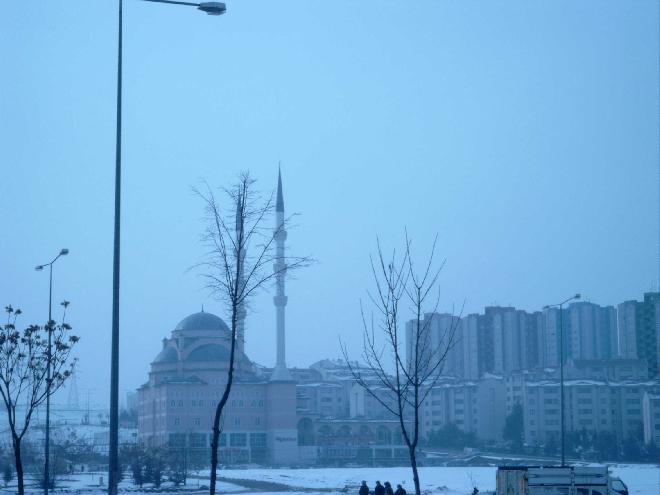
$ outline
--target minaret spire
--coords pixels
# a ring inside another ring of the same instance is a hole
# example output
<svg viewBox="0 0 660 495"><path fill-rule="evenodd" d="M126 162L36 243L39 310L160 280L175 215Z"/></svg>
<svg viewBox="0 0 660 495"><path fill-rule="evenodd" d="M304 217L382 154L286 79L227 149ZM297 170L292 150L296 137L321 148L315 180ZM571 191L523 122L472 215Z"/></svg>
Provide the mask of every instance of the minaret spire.
<svg viewBox="0 0 660 495"><path fill-rule="evenodd" d="M278 178L277 195L276 208L276 212L284 212L284 204L282 188L281 171L281 167L278 162Z"/></svg>
<svg viewBox="0 0 660 495"><path fill-rule="evenodd" d="M276 260L274 266L276 281L276 294L274 298L274 302L276 309L276 335L277 345L276 364L271 377L271 381L287 381L292 379L286 366L285 353L285 309L288 299L285 293L285 275L286 271L285 248L285 242L287 237L287 233L285 229L284 206L281 175L281 169L278 163L278 180L276 210L276 221L275 225L274 236L276 243Z"/></svg>

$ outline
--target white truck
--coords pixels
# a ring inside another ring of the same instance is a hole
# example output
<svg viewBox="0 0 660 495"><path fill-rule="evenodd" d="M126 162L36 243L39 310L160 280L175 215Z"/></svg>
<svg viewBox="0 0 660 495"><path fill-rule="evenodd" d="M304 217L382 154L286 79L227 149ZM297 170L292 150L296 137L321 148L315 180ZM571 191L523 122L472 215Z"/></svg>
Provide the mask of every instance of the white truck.
<svg viewBox="0 0 660 495"><path fill-rule="evenodd" d="M496 483L496 495L628 495L628 489L621 479L610 474L607 467L557 466L506 466L498 468Z"/></svg>

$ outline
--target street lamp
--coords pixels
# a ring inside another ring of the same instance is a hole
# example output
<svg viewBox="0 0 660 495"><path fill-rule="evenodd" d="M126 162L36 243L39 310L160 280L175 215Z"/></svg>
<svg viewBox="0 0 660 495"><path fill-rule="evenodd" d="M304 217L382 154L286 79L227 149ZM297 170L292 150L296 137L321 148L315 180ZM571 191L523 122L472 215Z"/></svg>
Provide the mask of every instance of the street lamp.
<svg viewBox="0 0 660 495"><path fill-rule="evenodd" d="M119 478L118 474L118 410L119 406L118 395L119 343L119 292L120 270L120 218L121 196L121 166L122 78L122 40L123 0L118 0L118 44L117 77L116 144L114 230L113 271L112 335L111 344L110 414L109 456L108 491L109 495L116 495ZM191 6L210 15L220 16L226 12L226 5L221 2L204 2L198 3L169 0L142 0L157 3Z"/></svg>
<svg viewBox="0 0 660 495"><path fill-rule="evenodd" d="M47 361L46 400L46 418L45 441L45 454L44 477L44 494L48 495L50 479L49 472L50 425L50 398L51 376L52 335L53 326L52 317L52 272L53 264L62 256L68 255L69 249L61 249L58 255L49 263L41 265L37 265L35 268L36 271L42 271L45 267L49 267L49 293L48 316L47 330L48 334Z"/></svg>
<svg viewBox="0 0 660 495"><path fill-rule="evenodd" d="M157 3L162 3L179 5L192 6L197 7L197 9L207 13L209 15L223 15L226 11L226 5L221 2L205 2L197 3L180 1L170 0L142 0Z"/></svg>
<svg viewBox="0 0 660 495"><path fill-rule="evenodd" d="M564 386L564 355L563 332L563 305L571 301L580 299L582 294L578 293L573 296L557 304L547 305L543 307L543 311L553 308L559 308L560 346L560 354L559 358L560 364L560 419L561 441L561 467L565 466L565 421Z"/></svg>

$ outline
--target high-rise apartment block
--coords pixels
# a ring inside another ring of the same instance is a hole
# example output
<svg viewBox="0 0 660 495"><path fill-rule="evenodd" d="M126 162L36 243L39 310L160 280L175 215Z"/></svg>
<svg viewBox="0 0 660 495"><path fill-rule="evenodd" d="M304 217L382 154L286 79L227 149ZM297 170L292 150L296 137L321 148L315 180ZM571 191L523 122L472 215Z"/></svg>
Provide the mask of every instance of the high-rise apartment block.
<svg viewBox="0 0 660 495"><path fill-rule="evenodd" d="M641 359L647 362L650 375L657 376L660 370L660 292L650 292L644 294L644 301L628 301L621 303L618 307L618 313L619 355L623 357Z"/></svg>

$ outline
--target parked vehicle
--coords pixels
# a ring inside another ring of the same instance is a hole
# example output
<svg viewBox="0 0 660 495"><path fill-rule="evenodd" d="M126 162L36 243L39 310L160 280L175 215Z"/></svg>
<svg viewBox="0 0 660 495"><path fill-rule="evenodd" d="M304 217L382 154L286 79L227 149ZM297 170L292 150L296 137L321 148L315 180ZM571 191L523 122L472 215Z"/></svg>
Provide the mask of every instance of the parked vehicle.
<svg viewBox="0 0 660 495"><path fill-rule="evenodd" d="M557 466L507 466L497 468L496 495L629 495L627 486L621 479L610 474L607 467Z"/></svg>

